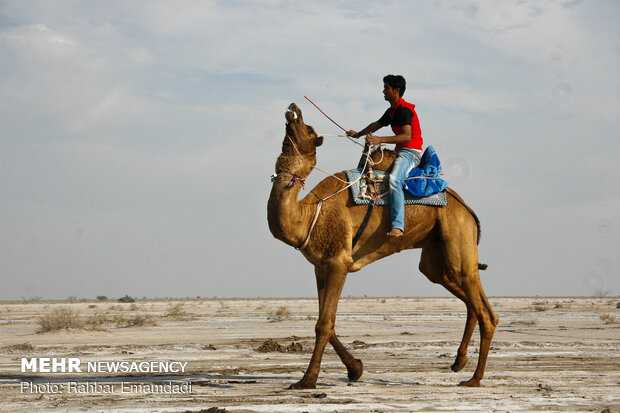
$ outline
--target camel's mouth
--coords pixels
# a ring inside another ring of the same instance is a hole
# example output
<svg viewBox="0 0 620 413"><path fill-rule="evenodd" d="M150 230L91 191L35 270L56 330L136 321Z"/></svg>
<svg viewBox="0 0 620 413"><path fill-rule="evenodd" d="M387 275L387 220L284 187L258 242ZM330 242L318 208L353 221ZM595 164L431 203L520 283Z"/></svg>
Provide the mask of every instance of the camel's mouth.
<svg viewBox="0 0 620 413"><path fill-rule="evenodd" d="M295 103L291 103L285 113L285 118L288 124L292 122L297 120L299 118L299 114L298 113L299 109L296 105Z"/></svg>

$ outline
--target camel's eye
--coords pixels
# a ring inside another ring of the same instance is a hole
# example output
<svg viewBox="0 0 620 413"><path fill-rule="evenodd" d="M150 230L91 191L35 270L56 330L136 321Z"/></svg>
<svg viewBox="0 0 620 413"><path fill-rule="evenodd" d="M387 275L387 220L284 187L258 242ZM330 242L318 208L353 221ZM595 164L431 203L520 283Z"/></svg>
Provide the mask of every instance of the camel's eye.
<svg viewBox="0 0 620 413"><path fill-rule="evenodd" d="M314 132L313 128L311 126L307 126L307 129L309 134L313 134Z"/></svg>

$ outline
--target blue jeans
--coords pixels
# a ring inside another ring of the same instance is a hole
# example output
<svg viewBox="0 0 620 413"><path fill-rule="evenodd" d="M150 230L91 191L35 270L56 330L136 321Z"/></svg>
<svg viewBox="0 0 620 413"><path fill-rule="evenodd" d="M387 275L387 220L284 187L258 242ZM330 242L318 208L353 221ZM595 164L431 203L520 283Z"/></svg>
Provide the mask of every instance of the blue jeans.
<svg viewBox="0 0 620 413"><path fill-rule="evenodd" d="M392 221L392 228L397 228L404 231L404 221L405 203L404 194L405 180L411 170L419 164L421 155L415 150L407 148L400 148L397 153L397 157L389 177L390 209Z"/></svg>

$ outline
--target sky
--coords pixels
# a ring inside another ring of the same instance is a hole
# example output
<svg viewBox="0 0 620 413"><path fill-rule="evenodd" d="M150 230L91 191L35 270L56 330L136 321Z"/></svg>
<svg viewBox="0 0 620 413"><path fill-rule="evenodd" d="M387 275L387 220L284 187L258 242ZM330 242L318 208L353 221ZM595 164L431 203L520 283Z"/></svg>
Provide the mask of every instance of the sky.
<svg viewBox="0 0 620 413"><path fill-rule="evenodd" d="M284 113L291 101L300 105L306 122L325 135L340 131L303 98L307 95L344 128L359 130L380 117L387 107L381 92L384 74L402 74L408 82L404 98L415 103L426 145L433 145L444 167L445 178L476 212L483 226L478 258L490 267L480 275L488 296L589 296L601 293L620 295L620 75L620 3L613 1L304 1L1 1L0 6L0 278L0 299L135 297L315 297L314 269L299 252L272 237L268 229L266 207L271 187L270 179L284 136ZM449 296L442 287L431 283L418 271L420 250L407 250L374 263L349 276L342 296ZM343 138L327 137L318 151L318 167L332 173L356 167L362 149ZM307 181L311 188L327 176L315 170Z"/></svg>

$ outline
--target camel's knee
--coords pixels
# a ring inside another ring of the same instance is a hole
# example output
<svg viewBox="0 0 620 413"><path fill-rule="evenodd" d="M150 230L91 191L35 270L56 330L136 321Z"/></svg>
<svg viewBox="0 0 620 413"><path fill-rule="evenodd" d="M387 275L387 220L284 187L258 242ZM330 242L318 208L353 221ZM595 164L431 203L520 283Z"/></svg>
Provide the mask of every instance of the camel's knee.
<svg viewBox="0 0 620 413"><path fill-rule="evenodd" d="M478 315L477 319L480 327L480 332L482 337L492 337L494 334L495 328L497 324L494 318L492 318L490 314L483 313Z"/></svg>
<svg viewBox="0 0 620 413"><path fill-rule="evenodd" d="M499 322L499 318L494 314L487 314L485 318L486 324L482 325L482 322L481 324L486 331L492 336Z"/></svg>
<svg viewBox="0 0 620 413"><path fill-rule="evenodd" d="M330 319L324 320L326 319L319 319L315 326L315 332L317 337L326 337L328 340L334 333L335 322Z"/></svg>

